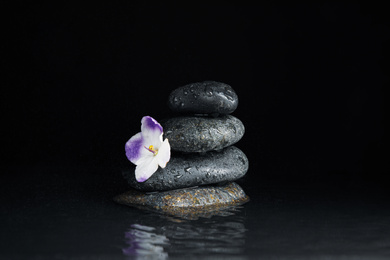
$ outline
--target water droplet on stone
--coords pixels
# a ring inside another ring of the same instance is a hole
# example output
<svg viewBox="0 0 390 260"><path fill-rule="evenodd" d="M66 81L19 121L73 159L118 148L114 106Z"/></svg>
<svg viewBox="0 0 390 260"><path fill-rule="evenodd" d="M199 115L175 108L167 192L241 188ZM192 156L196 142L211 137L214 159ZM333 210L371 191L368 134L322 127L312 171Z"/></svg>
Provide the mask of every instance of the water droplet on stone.
<svg viewBox="0 0 390 260"><path fill-rule="evenodd" d="M188 94L188 91L187 90L183 90L183 94L186 95Z"/></svg>
<svg viewBox="0 0 390 260"><path fill-rule="evenodd" d="M184 107L184 102L181 102L180 105L182 107Z"/></svg>
<svg viewBox="0 0 390 260"><path fill-rule="evenodd" d="M234 100L233 96L229 95L231 94L225 93L226 98L231 101L235 101Z"/></svg>
<svg viewBox="0 0 390 260"><path fill-rule="evenodd" d="M196 91L194 89L192 85L190 88L190 92L193 93Z"/></svg>
<svg viewBox="0 0 390 260"><path fill-rule="evenodd" d="M243 165L245 165L246 162L244 158L240 157L238 157L238 158Z"/></svg>
<svg viewBox="0 0 390 260"><path fill-rule="evenodd" d="M228 100L233 101L234 101L233 94L233 93L230 89L226 88L225 89L224 95L227 97Z"/></svg>
<svg viewBox="0 0 390 260"><path fill-rule="evenodd" d="M188 167L184 169L186 173L187 172L191 172L189 171L193 168L190 167Z"/></svg>
<svg viewBox="0 0 390 260"><path fill-rule="evenodd" d="M180 100L176 97L174 97L173 101L174 103L178 103L179 101Z"/></svg>
<svg viewBox="0 0 390 260"><path fill-rule="evenodd" d="M206 95L209 97L211 97L213 94L213 90L210 86L206 86L205 91Z"/></svg>
<svg viewBox="0 0 390 260"><path fill-rule="evenodd" d="M208 178L211 176L210 172L207 172L206 175L207 179Z"/></svg>

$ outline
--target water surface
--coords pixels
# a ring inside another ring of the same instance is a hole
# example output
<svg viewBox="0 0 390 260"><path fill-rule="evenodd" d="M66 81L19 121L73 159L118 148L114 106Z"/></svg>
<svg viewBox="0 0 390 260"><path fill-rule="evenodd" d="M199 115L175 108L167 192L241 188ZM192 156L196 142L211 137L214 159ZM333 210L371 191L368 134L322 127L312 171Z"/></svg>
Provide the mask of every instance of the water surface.
<svg viewBox="0 0 390 260"><path fill-rule="evenodd" d="M193 257L199 259L257 259L261 258L316 259L388 259L390 255L390 207L384 190L361 186L356 188L334 189L325 184L320 185L308 184L302 185L270 182L256 183L245 177L239 184L251 198L250 202L211 217L191 220L170 217L117 204L111 198L127 189L126 183L121 180L121 172L97 167L47 166L37 165L27 169L16 166L7 170L7 178L1 177L4 184L1 206L1 231L0 258L7 259L184 259ZM21 178L16 174L24 171L30 172Z"/></svg>

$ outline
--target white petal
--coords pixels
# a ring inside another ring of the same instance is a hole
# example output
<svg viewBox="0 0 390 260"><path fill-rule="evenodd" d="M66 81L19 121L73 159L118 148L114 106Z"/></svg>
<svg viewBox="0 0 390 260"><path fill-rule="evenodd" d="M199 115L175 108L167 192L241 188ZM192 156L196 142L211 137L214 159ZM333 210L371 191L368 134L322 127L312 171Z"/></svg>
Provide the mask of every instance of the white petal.
<svg viewBox="0 0 390 260"><path fill-rule="evenodd" d="M159 163L160 167L165 168L166 165L170 159L171 152L170 151L170 145L168 141L168 139L165 139L163 143L161 145L156 156L158 161L158 165Z"/></svg>
<svg viewBox="0 0 390 260"><path fill-rule="evenodd" d="M149 116L146 116L142 118L141 123L141 128L142 136L145 140L145 141L148 145L148 146L152 145L156 148L160 148L162 141L163 128L162 127L156 120Z"/></svg>
<svg viewBox="0 0 390 260"><path fill-rule="evenodd" d="M142 159L136 167L135 172L135 176L137 181L139 182L143 182L150 178L153 174L158 168L158 163L156 157L152 155L153 156L146 156L142 158Z"/></svg>

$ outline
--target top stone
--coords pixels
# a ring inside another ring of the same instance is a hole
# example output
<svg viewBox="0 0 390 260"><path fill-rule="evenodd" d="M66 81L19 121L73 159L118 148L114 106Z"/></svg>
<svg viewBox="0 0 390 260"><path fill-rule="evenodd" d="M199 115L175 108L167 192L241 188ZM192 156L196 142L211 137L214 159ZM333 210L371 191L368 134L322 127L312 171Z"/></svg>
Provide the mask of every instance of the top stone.
<svg viewBox="0 0 390 260"><path fill-rule="evenodd" d="M168 100L168 105L171 110L175 112L183 113L206 114L230 114L238 107L238 97L232 87L224 83L212 81L205 81L203 82L193 83L178 88L172 91Z"/></svg>

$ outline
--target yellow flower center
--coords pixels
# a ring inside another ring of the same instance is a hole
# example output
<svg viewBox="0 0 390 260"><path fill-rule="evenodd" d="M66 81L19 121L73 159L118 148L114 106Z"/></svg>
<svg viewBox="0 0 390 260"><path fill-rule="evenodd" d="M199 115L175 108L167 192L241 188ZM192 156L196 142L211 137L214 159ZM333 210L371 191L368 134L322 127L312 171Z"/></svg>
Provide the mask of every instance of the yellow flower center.
<svg viewBox="0 0 390 260"><path fill-rule="evenodd" d="M154 156L156 156L158 152L159 151L155 149L153 145L150 145L147 149L146 145L145 148L154 154Z"/></svg>

